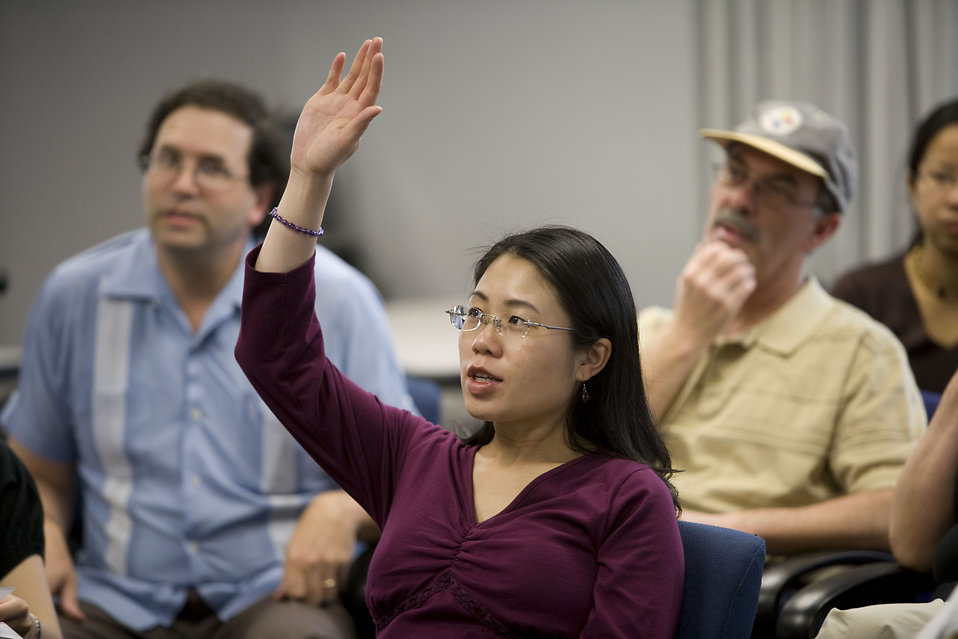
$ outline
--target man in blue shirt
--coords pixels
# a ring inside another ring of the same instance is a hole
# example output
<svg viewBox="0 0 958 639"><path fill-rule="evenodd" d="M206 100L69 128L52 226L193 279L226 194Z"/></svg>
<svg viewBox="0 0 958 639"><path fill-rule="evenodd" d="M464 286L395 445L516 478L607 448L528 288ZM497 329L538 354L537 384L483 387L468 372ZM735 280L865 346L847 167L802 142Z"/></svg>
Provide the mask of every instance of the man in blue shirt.
<svg viewBox="0 0 958 639"><path fill-rule="evenodd" d="M49 276L32 309L25 337L19 388L1 416L14 448L35 476L44 502L47 572L51 588L58 597L66 637L349 637L352 631L348 616L337 600L337 584L344 579L358 537L376 534L368 517L300 448L257 396L234 360L245 254L252 246L252 234L285 184L288 163L261 98L240 85L210 80L193 83L167 96L153 111L140 151L147 227L114 238L64 262ZM379 295L368 280L322 247L317 248L317 313L325 327L330 358L351 378L389 404L412 408L395 356ZM73 559L66 543L77 494L82 500L82 547Z"/></svg>

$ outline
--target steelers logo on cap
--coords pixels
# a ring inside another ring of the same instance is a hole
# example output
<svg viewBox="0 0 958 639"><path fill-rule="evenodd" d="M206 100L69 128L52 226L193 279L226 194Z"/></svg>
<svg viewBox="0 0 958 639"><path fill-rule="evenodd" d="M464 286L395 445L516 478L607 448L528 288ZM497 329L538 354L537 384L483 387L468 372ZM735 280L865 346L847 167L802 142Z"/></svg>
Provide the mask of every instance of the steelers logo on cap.
<svg viewBox="0 0 958 639"><path fill-rule="evenodd" d="M777 135L787 135L801 126L803 118L800 112L792 106L778 106L765 111L761 114L759 123L762 128L770 133Z"/></svg>

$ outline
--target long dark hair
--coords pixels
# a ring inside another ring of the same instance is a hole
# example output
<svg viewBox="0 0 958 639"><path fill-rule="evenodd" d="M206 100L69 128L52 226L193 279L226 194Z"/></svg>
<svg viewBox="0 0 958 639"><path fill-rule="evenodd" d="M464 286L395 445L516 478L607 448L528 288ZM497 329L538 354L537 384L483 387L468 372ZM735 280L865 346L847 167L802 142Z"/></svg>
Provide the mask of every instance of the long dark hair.
<svg viewBox="0 0 958 639"><path fill-rule="evenodd" d="M673 471L668 450L653 419L644 390L639 353L636 309L627 279L619 264L607 249L591 235L566 226L545 226L505 236L487 250L475 265L473 284L477 284L490 265L500 256L507 254L528 260L553 287L563 309L571 317L572 338L576 348L589 348L599 338L608 338L612 344L611 355L605 367L586 383L590 400L584 404L577 395L572 398L566 425L566 439L573 449L583 453L595 452L642 462L657 472L670 489L678 510L678 493L670 481ZM486 422L466 442L482 446L493 439L494 429L492 422Z"/></svg>
<svg viewBox="0 0 958 639"><path fill-rule="evenodd" d="M919 168L927 151L928 146L941 130L949 126L958 124L958 98L953 98L938 105L922 119L914 131L907 158L908 179L910 184L917 177ZM923 232L919 223L910 245L911 246L917 245L923 241Z"/></svg>

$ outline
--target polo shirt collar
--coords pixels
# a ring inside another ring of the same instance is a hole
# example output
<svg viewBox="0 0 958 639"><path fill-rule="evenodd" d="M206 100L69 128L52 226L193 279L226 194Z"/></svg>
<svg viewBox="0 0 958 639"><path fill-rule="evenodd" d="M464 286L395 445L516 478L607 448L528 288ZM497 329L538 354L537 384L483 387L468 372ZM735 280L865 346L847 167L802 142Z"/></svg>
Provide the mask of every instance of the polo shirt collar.
<svg viewBox="0 0 958 639"><path fill-rule="evenodd" d="M815 276L809 276L807 280L791 299L771 316L759 325L727 341L737 342L748 348L757 343L768 349L787 356L798 348L804 340L808 338L833 305L834 299L822 288Z"/></svg>

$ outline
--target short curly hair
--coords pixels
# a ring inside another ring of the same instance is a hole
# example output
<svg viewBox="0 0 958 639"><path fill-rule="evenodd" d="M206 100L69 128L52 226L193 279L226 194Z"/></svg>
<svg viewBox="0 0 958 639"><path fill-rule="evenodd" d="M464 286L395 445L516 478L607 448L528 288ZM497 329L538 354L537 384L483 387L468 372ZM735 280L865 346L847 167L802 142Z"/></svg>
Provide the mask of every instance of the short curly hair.
<svg viewBox="0 0 958 639"><path fill-rule="evenodd" d="M278 124L259 94L237 83L216 79L199 79L169 93L154 107L138 149L137 160L141 168L145 168L148 156L152 152L159 129L169 115L182 107L191 106L222 112L250 126L253 136L247 158L250 183L254 186L265 184L273 185L274 197L277 201L288 176L289 169L288 156L284 154Z"/></svg>

